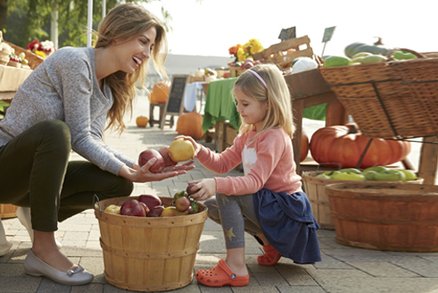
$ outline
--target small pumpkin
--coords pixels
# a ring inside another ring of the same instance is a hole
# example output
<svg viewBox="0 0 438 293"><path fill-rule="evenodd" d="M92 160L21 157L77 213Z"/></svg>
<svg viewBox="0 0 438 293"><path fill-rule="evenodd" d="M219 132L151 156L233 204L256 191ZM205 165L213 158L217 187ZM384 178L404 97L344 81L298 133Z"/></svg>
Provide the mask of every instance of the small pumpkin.
<svg viewBox="0 0 438 293"><path fill-rule="evenodd" d="M204 132L202 126L203 119L202 115L196 112L191 112L187 113L182 113L178 118L176 127L176 131L178 134L190 136L194 139L197 140L202 138L204 134Z"/></svg>
<svg viewBox="0 0 438 293"><path fill-rule="evenodd" d="M301 147L300 162L304 161L307 157L309 150L309 139L306 133L302 132L301 143Z"/></svg>
<svg viewBox="0 0 438 293"><path fill-rule="evenodd" d="M360 132L355 124L348 124L346 125L337 125L320 128L312 135L310 142L310 151L314 160L320 164L332 165L341 168L356 167L365 168L373 166L387 165L395 163L405 159L411 150L411 143L406 141L388 140L377 138L373 138L371 143L359 167L357 165L369 141L370 137L365 136Z"/></svg>
<svg viewBox="0 0 438 293"><path fill-rule="evenodd" d="M144 116L141 115L136 117L136 123L137 127L145 128L147 125L149 121L149 118L145 116Z"/></svg>
<svg viewBox="0 0 438 293"><path fill-rule="evenodd" d="M150 100L150 103L155 104L159 104L166 103L168 99L170 89L169 84L163 81L160 81L155 84L152 89L149 96Z"/></svg>

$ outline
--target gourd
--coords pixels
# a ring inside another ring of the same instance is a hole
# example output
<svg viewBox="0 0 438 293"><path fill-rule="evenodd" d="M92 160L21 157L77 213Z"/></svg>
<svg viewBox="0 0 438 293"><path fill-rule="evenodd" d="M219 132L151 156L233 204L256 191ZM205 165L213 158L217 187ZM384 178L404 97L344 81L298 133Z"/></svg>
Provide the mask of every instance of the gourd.
<svg viewBox="0 0 438 293"><path fill-rule="evenodd" d="M373 138L371 143L359 167L357 166L362 154L365 149L370 138L362 134L357 128L356 124L348 124L346 125L337 125L320 128L312 135L310 142L310 151L314 160L320 164L331 165L342 168L356 167L365 168L373 166L382 166L391 164L405 159L411 150L411 143L406 141L388 140L377 138Z"/></svg>
<svg viewBox="0 0 438 293"><path fill-rule="evenodd" d="M176 131L178 134L190 136L194 139L197 140L202 138L204 134L202 127L202 124L203 120L202 115L196 112L190 112L188 113L182 113L177 120Z"/></svg>
<svg viewBox="0 0 438 293"><path fill-rule="evenodd" d="M363 43L356 42L349 45L345 47L344 52L347 57L352 58L356 54L360 52L368 52L374 54L378 54L386 56L388 56L391 54L392 50L381 46L371 45Z"/></svg>
<svg viewBox="0 0 438 293"><path fill-rule="evenodd" d="M157 82L153 87L151 92L150 93L149 97L150 99L150 103L155 104L159 104L166 103L168 99L170 89L169 85L165 82L161 81L162 82Z"/></svg>

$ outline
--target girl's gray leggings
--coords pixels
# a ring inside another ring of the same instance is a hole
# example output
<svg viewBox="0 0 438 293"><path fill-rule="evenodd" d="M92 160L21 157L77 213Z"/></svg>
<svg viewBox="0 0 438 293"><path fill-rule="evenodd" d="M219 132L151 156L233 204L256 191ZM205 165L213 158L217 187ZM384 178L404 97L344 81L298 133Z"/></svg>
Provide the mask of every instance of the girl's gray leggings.
<svg viewBox="0 0 438 293"><path fill-rule="evenodd" d="M228 249L237 248L241 248L245 246L244 232L247 232L254 236L263 232L261 229L255 214L253 202L253 195L235 196L228 196L221 194L217 194L216 196L209 199L204 202L208 209L208 217L222 226L227 250Z"/></svg>

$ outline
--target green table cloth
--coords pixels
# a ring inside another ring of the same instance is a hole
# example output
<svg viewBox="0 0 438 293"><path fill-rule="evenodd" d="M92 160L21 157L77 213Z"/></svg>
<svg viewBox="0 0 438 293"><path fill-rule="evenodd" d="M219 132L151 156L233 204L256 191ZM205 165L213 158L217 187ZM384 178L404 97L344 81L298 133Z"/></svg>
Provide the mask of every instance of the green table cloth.
<svg viewBox="0 0 438 293"><path fill-rule="evenodd" d="M227 120L233 128L238 129L241 122L240 117L235 106L234 99L232 93L232 89L237 78L230 78L226 79L222 79L213 81L209 83L204 111L203 124L202 126L204 131L205 131L211 128L219 121L223 120Z"/></svg>
<svg viewBox="0 0 438 293"><path fill-rule="evenodd" d="M204 111L203 123L202 126L204 131L205 131L211 128L219 121L223 121L227 120L233 128L238 129L241 122L240 117L235 106L234 99L232 93L232 89L237 78L230 78L226 79L222 79L209 82ZM303 117L316 120L325 120L327 104L321 104L304 109Z"/></svg>

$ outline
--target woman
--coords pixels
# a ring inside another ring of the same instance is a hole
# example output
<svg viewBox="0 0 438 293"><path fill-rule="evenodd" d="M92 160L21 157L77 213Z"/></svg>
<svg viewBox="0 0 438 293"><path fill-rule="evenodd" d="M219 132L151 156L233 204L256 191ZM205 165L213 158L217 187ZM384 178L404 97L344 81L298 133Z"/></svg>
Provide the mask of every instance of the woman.
<svg viewBox="0 0 438 293"><path fill-rule="evenodd" d="M141 167L121 154L114 151L104 144L102 137L108 118L108 126L121 131L125 128L123 117L126 111L131 109L135 91L135 83L138 78L142 78L145 65L151 56L157 70L164 74L163 64L166 46L165 29L158 19L143 8L133 4L121 4L112 9L100 24L95 48L62 48L45 60L27 79L18 90L4 120L0 122L0 176L2 183L0 202L30 207L33 233L33 245L25 260L24 266L27 274L47 277L59 283L70 285L88 284L94 277L78 265L74 264L57 249L54 234L58 222L91 207L96 195L100 200L116 196L130 196L134 182L145 182L159 180L182 174L193 168L193 164L184 165L155 174L148 170L154 163L153 159ZM72 149L87 160L68 161Z"/></svg>

